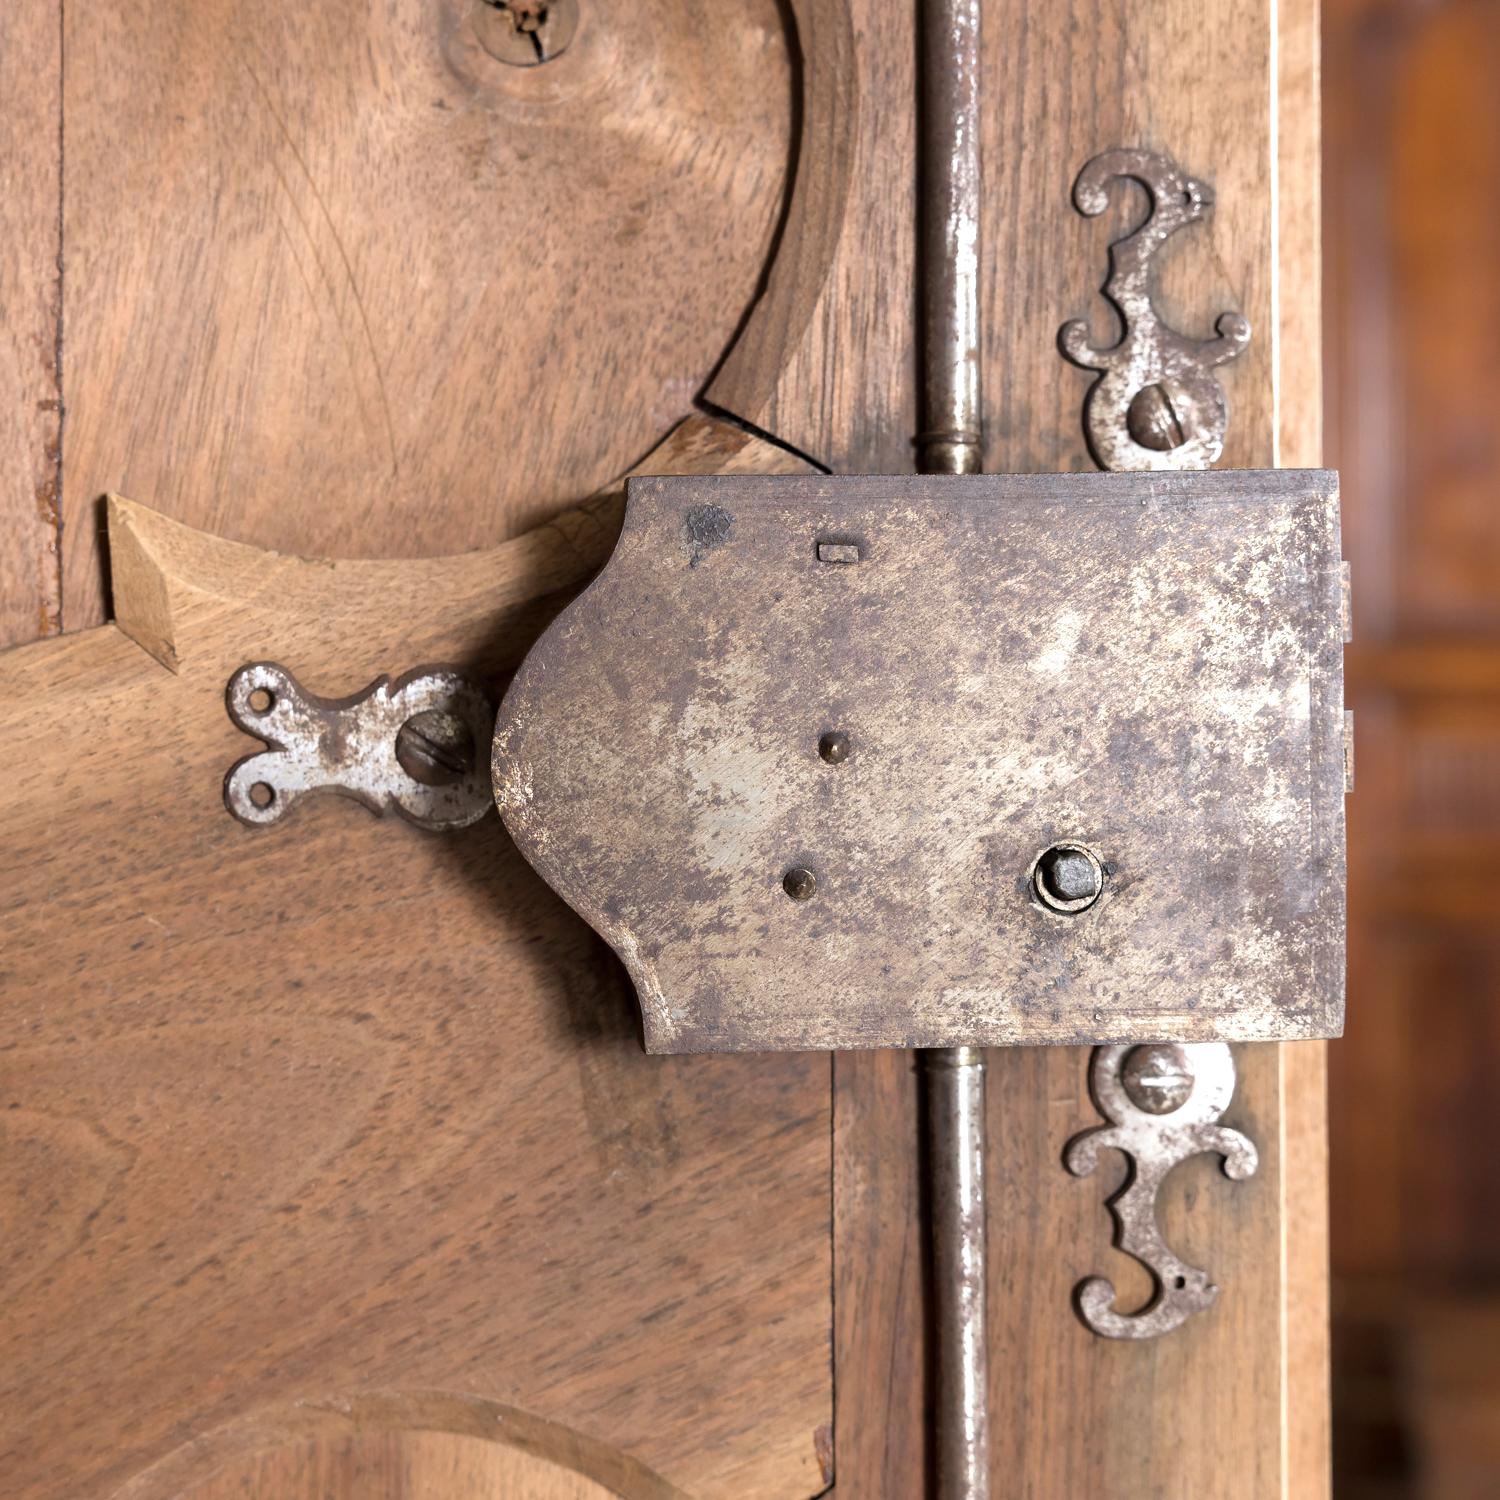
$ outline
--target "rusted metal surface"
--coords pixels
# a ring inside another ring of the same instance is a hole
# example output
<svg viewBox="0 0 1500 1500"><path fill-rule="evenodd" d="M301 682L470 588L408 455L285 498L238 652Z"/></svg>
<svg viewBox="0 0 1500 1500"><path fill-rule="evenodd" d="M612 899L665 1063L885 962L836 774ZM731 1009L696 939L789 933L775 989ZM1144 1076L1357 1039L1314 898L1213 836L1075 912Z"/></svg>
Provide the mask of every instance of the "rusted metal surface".
<svg viewBox="0 0 1500 1500"><path fill-rule="evenodd" d="M1077 1288L1078 1311L1091 1329L1104 1337L1145 1340L1165 1334L1214 1303L1220 1292L1207 1273L1180 1260L1165 1242L1157 1216L1157 1194L1165 1178L1176 1165L1200 1153L1219 1153L1226 1176L1240 1181L1253 1175L1259 1163L1255 1146L1243 1133L1218 1123L1233 1096L1236 1078L1231 1049L1220 1042L1192 1045L1107 1046L1094 1051L1089 1081L1097 1107L1111 1124L1083 1132L1068 1144L1065 1159L1068 1170L1081 1177L1093 1173L1104 1149L1118 1149L1132 1161L1128 1186L1109 1202L1117 1227L1115 1244L1149 1269L1155 1292L1147 1307L1132 1315L1116 1311L1114 1286L1103 1277L1088 1278Z"/></svg>
<svg viewBox="0 0 1500 1500"><path fill-rule="evenodd" d="M1336 477L1322 472L1242 472L1187 475L635 480L620 542L604 573L552 625L515 678L495 736L495 795L518 845L544 876L617 950L636 983L650 1051L1282 1039L1335 1035L1342 1025L1344 900L1342 670ZM1098 856L1104 886L1086 910L1050 910L1032 884L1039 854L1068 843ZM830 731L847 736L847 758L831 765L818 748ZM799 868L814 877L807 899L790 899L783 880ZM820 561L825 541L857 548L858 563Z"/></svg>
<svg viewBox="0 0 1500 1500"><path fill-rule="evenodd" d="M981 467L980 308L981 161L980 156L981 0L924 0L921 12L921 221L920 300L922 364L922 432L917 437L918 467L925 473L974 473Z"/></svg>
<svg viewBox="0 0 1500 1500"><path fill-rule="evenodd" d="M351 697L331 701L306 692L286 669L272 662L255 662L242 667L230 678L225 695L230 718L241 730L263 741L268 748L237 761L225 778L224 797L229 812L247 824L262 826L279 822L304 796L333 793L354 799L379 816L391 809L421 827L438 831L465 827L481 818L492 803L487 750L493 732L494 708L485 692L458 672L440 668L418 669L393 683L385 676Z"/></svg>
<svg viewBox="0 0 1500 1500"><path fill-rule="evenodd" d="M935 1407L937 1500L984 1500L989 1494L988 1390L988 1350L986 1309L985 1112L985 1068L982 1050L973 1046L927 1049L920 1054L925 1082L933 1315L937 1401Z"/></svg>
<svg viewBox="0 0 1500 1500"><path fill-rule="evenodd" d="M1095 348L1084 320L1070 321L1060 331L1061 350L1077 365L1102 372L1085 399L1085 429L1094 460L1107 471L1188 470L1209 468L1222 454L1229 413L1224 392L1213 370L1241 353L1250 341L1250 325L1239 313L1225 312L1217 318L1215 339L1201 340L1182 335L1163 322L1151 300L1152 257L1173 234L1204 220L1214 203L1210 187L1186 175L1168 155L1121 147L1101 154L1083 167L1074 186L1074 201L1081 214L1094 217L1106 211L1113 182L1130 178L1144 186L1152 202L1147 218L1133 233L1109 246L1109 274L1103 290L1120 315L1123 336L1113 347Z"/></svg>

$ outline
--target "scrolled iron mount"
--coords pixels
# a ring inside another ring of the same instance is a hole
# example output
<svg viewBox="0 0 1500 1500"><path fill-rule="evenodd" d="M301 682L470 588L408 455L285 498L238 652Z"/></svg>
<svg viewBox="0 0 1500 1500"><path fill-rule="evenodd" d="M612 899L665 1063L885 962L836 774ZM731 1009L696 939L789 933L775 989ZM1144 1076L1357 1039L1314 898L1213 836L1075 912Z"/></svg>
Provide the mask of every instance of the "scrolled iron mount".
<svg viewBox="0 0 1500 1500"><path fill-rule="evenodd" d="M1125 1187L1108 1204L1116 1222L1115 1244L1146 1267L1155 1282L1154 1296L1142 1311L1130 1315L1115 1310L1115 1287L1104 1277L1089 1277L1076 1288L1077 1307L1086 1326L1103 1337L1139 1340L1165 1335L1214 1303L1220 1291L1205 1271L1183 1262L1165 1243L1157 1217L1158 1192L1167 1175L1180 1163L1200 1153L1218 1153L1227 1177L1238 1180L1253 1176L1259 1163L1255 1146L1243 1133L1218 1123L1233 1096L1237 1077L1229 1045L1217 1042L1187 1045L1104 1046L1093 1051L1089 1082L1096 1105L1111 1124L1082 1132L1068 1143L1064 1160L1069 1171L1082 1178L1096 1170L1102 1150L1113 1148L1128 1156L1132 1168Z"/></svg>
<svg viewBox="0 0 1500 1500"><path fill-rule="evenodd" d="M1250 342L1250 325L1238 312L1223 312L1216 321L1216 337L1204 341L1181 334L1162 321L1151 299L1152 257L1176 232L1205 220L1215 201L1210 186L1187 175L1169 156L1141 149L1116 148L1098 155L1081 170L1072 193L1079 212L1092 218L1106 211L1114 182L1133 179L1144 187L1152 203L1147 218L1132 233L1109 246L1109 273L1102 291L1119 313L1124 331L1118 343L1102 349L1091 344L1086 321L1077 318L1063 325L1058 336L1061 350L1075 365L1102 372L1085 399L1084 425L1090 450L1098 466L1107 471L1186 470L1210 468L1222 454L1228 422L1228 402L1213 369L1237 357Z"/></svg>
<svg viewBox="0 0 1500 1500"><path fill-rule="evenodd" d="M241 822L261 827L280 821L302 797L331 792L357 801L379 817L392 810L419 827L439 832L465 827L483 817L493 805L487 758L496 711L484 689L456 671L437 667L414 670L394 682L383 676L358 693L335 701L307 692L286 668L272 662L252 662L235 671L226 687L227 714L240 730L263 741L266 748L236 761L225 777L224 794L227 810Z"/></svg>

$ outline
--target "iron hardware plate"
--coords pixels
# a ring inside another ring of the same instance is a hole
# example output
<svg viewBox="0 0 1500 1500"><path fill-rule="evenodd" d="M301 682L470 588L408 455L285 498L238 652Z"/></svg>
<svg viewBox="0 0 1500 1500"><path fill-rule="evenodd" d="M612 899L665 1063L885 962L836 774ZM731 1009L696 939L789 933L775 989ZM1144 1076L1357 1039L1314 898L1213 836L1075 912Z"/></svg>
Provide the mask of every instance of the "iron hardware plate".
<svg viewBox="0 0 1500 1500"><path fill-rule="evenodd" d="M1115 1244L1143 1264L1152 1276L1154 1291L1148 1306L1133 1314L1116 1310L1114 1286L1104 1277L1089 1277L1076 1288L1077 1309L1087 1326L1101 1336L1124 1339L1158 1338L1214 1304L1220 1292L1208 1273L1183 1261L1168 1247L1159 1224L1157 1199L1164 1180L1178 1164L1198 1154L1219 1154L1226 1177L1238 1181L1255 1175L1259 1153L1245 1133L1219 1123L1235 1092L1236 1072L1230 1047L1212 1042L1194 1046L1100 1047L1093 1052L1090 1073L1091 1094L1110 1124L1084 1131L1069 1142L1064 1158L1069 1171L1082 1178L1094 1172L1103 1149L1116 1148L1130 1159L1131 1171L1125 1187L1109 1201L1116 1224Z"/></svg>
<svg viewBox="0 0 1500 1500"><path fill-rule="evenodd" d="M696 477L632 481L622 537L604 572L549 628L516 676L498 717L494 761L495 797L517 844L552 886L614 946L635 981L650 1051L1292 1039L1336 1035L1342 1024L1344 875L1342 657L1336 475L1245 471L1179 474L861 478ZM1040 899L1043 878L1060 882L1053 904Z"/></svg>
<svg viewBox="0 0 1500 1500"><path fill-rule="evenodd" d="M1086 321L1072 320L1060 329L1060 348L1074 364L1101 372L1085 400L1085 428L1091 453L1101 468L1112 471L1201 469L1215 465L1224 449L1229 406L1214 369L1238 357L1250 343L1251 327L1239 313L1225 311L1216 319L1214 339L1201 340L1178 333L1162 320L1152 299L1153 257L1175 233L1206 220L1215 200L1210 186L1187 175L1169 156L1140 149L1117 148L1098 155L1083 168L1074 185L1074 203L1084 216L1097 216L1107 209L1115 181L1136 180L1150 197L1150 213L1134 231L1111 245L1105 293L1121 320L1121 339L1110 348L1093 347Z"/></svg>
<svg viewBox="0 0 1500 1500"><path fill-rule="evenodd" d="M236 761L225 777L224 796L227 810L242 823L261 827L281 821L302 798L332 793L355 800L380 817L392 809L413 824L436 832L464 828L484 816L492 803L483 759L494 721L492 702L483 690L460 672L440 667L416 669L393 682L384 676L350 697L329 700L307 692L286 668L272 662L250 662L235 672L226 687L226 704L231 720L246 733L263 741L265 749Z"/></svg>

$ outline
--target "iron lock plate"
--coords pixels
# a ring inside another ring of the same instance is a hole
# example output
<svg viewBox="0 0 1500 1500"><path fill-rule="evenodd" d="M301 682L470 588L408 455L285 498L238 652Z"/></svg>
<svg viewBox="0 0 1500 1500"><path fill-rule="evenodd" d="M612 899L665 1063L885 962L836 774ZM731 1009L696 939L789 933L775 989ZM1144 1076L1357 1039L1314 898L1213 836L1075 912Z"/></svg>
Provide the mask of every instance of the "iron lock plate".
<svg viewBox="0 0 1500 1500"><path fill-rule="evenodd" d="M1343 1016L1344 857L1341 578L1336 475L1319 470L1169 474L856 478L691 477L632 480L622 536L605 570L541 637L500 709L494 756L495 795L512 836L540 873L616 949L638 989L648 1051L1299 1039L1337 1035ZM1053 900L1037 869L1042 852L1061 846L1096 861L1097 899Z"/></svg>

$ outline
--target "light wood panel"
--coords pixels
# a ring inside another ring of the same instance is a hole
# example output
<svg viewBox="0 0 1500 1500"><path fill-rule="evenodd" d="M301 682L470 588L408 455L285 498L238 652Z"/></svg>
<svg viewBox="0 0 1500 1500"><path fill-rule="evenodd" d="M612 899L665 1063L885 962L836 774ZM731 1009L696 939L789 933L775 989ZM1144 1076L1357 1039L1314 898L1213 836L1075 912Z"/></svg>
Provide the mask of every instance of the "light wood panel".
<svg viewBox="0 0 1500 1500"><path fill-rule="evenodd" d="M324 556L421 556L491 545L621 474L687 413L754 294L781 206L791 127L791 69L777 0L639 0L583 5L577 37L557 60L529 70L498 62L478 45L467 15L480 0L331 1L181 0L150 6L104 0L65 8L67 440L64 488L66 624L76 629L104 618L97 498L108 489L149 496L161 511L227 537Z"/></svg>
<svg viewBox="0 0 1500 1500"><path fill-rule="evenodd" d="M0 255L0 457L0 647L55 633L61 624L60 496L61 386L60 368L61 36L58 7L43 0L15 0L0 27L0 207L5 223Z"/></svg>
<svg viewBox="0 0 1500 1500"><path fill-rule="evenodd" d="M987 4L984 216L986 467L1000 472L1090 468L1080 414L1091 377L1060 358L1056 331L1067 318L1087 315L1104 343L1112 316L1100 295L1109 244L1145 211L1138 193L1098 221L1076 215L1069 194L1079 167L1110 145L1165 149L1217 190L1213 220L1177 238L1161 264L1158 304L1175 327L1205 337L1223 310L1243 312L1255 333L1250 351L1221 372L1232 412L1224 466L1318 463L1317 10L1304 0L1187 5L1175 0L1036 6ZM1071 1288L1084 1276L1107 1268L1128 1300L1146 1287L1111 1249L1105 1183L1067 1178L1059 1159L1068 1136L1094 1122L1081 1051L997 1052L991 1056L993 1405L996 1483L1007 1496L1096 1496L1315 1497L1328 1491L1323 1049L1240 1048L1240 1088L1228 1122L1250 1129L1262 1151L1255 1180L1232 1186L1204 1161L1175 1174L1163 1210L1172 1233L1226 1288L1215 1312L1157 1344L1114 1345L1089 1336L1070 1309ZM839 471L909 470L912 409L913 98L908 68L917 44L913 13L860 0L806 0L795 7L803 34L833 36L838 43L806 57L808 122L783 249L744 335L709 391L710 399ZM839 1061L840 1151L880 1163L886 1190L899 1194L903 1178L867 1102L896 1086L895 1075ZM887 1455L860 1446L851 1472L840 1425L840 1485L859 1493L887 1480ZM859 1255L855 1224L869 1192L841 1174L840 1244ZM840 1370L883 1354L880 1336L840 1344ZM901 1244L871 1277L896 1288ZM848 1261L840 1269L841 1296L861 1285ZM844 68L837 82L818 74L824 60Z"/></svg>
<svg viewBox="0 0 1500 1500"><path fill-rule="evenodd" d="M283 826L249 831L223 810L222 775L251 745L226 719L223 684L244 660L277 658L312 691L338 695L422 661L449 660L498 684L560 602L598 565L618 526L617 492L491 552L422 562L311 563L217 540L120 501L110 522L120 623L0 654L0 843L6 850L0 965L0 1204L7 1313L0 1335L0 1410L6 1495L22 1500L101 1498L144 1470L133 1497L161 1500L211 1476L225 1449L214 1439L274 1407L334 1406L371 1391L464 1391L562 1426L676 1489L699 1494L809 1494L823 1485L830 1419L830 1066L822 1055L653 1060L642 1054L632 996L599 944L533 876L492 817L455 836L432 836L336 799L301 807ZM796 461L731 429L691 423L653 467L792 467ZM274 1420L260 1420L261 1446L285 1446Z"/></svg>

